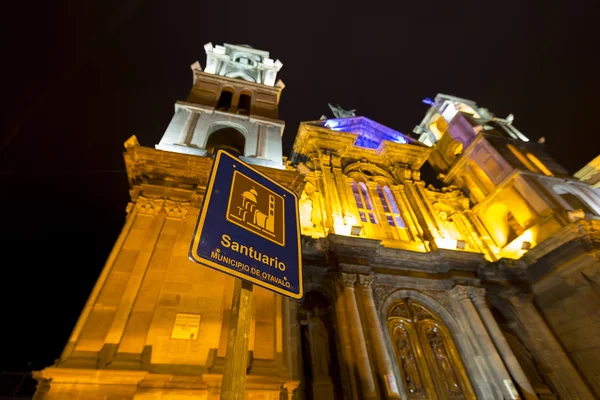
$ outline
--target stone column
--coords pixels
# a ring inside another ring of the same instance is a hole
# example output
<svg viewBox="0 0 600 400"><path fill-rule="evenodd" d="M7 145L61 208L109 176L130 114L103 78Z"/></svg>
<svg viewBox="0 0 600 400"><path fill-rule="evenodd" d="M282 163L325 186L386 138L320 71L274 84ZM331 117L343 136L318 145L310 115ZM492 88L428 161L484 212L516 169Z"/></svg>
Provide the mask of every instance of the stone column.
<svg viewBox="0 0 600 400"><path fill-rule="evenodd" d="M478 354L474 356L476 362L489 380L493 393L486 394L483 398L506 399L510 399L514 397L509 393L502 380L510 378L483 324L468 294L468 286L457 285L452 289L451 294L458 302L460 308L459 311L462 315L462 319L468 332L467 334L470 338L473 345L477 348Z"/></svg>
<svg viewBox="0 0 600 400"><path fill-rule="evenodd" d="M491 312L485 300L485 289L481 288L469 287L469 294L482 320L494 343L512 377L520 389L522 394L525 399L538 399L538 398L524 371L519 363Z"/></svg>
<svg viewBox="0 0 600 400"><path fill-rule="evenodd" d="M513 305L517 316L525 330L530 337L532 345L546 376L551 380L561 399L577 399L581 400L594 399L593 395L581 377L558 341L533 303L533 296L529 294L507 295L509 302Z"/></svg>
<svg viewBox="0 0 600 400"><path fill-rule="evenodd" d="M343 286L335 282L333 286L336 294L335 309L337 325L335 331L339 334L340 352L340 364L342 375L342 388L345 395L344 398L350 398L353 400L359 399L359 394L357 384L355 362L352 355L352 345L350 341L350 329L347 316Z"/></svg>
<svg viewBox="0 0 600 400"><path fill-rule="evenodd" d="M372 290L373 276L359 275L359 287L361 290L367 324L371 334L371 341L375 355L376 367L376 376L380 379L380 384L383 389L383 399L401 399L399 386L395 376L392 362L386 346L385 334L377 312Z"/></svg>
<svg viewBox="0 0 600 400"><path fill-rule="evenodd" d="M342 273L341 278L345 302L347 309L348 322L350 326L350 340L352 349L355 356L356 366L358 374L361 394L363 399L377 399L377 393L374 381L363 331L354 288L354 284L356 280L356 275L352 274Z"/></svg>
<svg viewBox="0 0 600 400"><path fill-rule="evenodd" d="M188 145L191 141L192 137L200 115L200 113L192 110L188 110L188 114L184 124L182 128L178 139L177 144L184 145Z"/></svg>

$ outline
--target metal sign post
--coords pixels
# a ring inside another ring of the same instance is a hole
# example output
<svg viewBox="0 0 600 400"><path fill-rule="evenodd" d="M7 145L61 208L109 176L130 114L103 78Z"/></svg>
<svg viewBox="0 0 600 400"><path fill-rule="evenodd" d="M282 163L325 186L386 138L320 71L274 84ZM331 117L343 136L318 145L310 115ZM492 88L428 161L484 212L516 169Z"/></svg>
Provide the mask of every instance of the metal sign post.
<svg viewBox="0 0 600 400"><path fill-rule="evenodd" d="M294 299L301 299L303 295L298 201L295 193L239 159L220 149L216 154L205 196L189 251L190 260L236 277L231 313L223 378L221 389L221 400L243 400L248 364L248 346L253 304L253 284Z"/></svg>
<svg viewBox="0 0 600 400"><path fill-rule="evenodd" d="M243 400L245 390L246 374L248 366L248 346L252 316L253 298L253 284L236 278L234 289L227 342L225 362L225 368L222 381L220 400Z"/></svg>

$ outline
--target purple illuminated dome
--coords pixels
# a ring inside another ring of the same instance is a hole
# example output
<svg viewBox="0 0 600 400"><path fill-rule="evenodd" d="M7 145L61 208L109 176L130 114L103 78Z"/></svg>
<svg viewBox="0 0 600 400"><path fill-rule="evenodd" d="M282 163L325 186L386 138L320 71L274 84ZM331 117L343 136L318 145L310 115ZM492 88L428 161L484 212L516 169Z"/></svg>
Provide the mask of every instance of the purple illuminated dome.
<svg viewBox="0 0 600 400"><path fill-rule="evenodd" d="M335 131L358 134L355 145L365 148L375 149L379 147L380 143L384 140L392 142L404 144L413 143L417 143L415 140L401 133L376 122L365 117L360 117L328 119L320 122L320 125Z"/></svg>

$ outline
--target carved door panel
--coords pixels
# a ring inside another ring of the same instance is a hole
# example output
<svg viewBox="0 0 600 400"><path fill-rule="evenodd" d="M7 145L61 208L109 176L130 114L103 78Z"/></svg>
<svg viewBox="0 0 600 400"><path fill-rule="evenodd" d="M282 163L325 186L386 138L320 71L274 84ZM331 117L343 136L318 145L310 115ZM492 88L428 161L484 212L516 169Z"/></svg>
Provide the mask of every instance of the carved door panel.
<svg viewBox="0 0 600 400"><path fill-rule="evenodd" d="M447 329L440 320L420 304L405 300L393 307L388 318L388 328L404 390L409 399L445 399L449 400L470 399L476 398L457 350Z"/></svg>

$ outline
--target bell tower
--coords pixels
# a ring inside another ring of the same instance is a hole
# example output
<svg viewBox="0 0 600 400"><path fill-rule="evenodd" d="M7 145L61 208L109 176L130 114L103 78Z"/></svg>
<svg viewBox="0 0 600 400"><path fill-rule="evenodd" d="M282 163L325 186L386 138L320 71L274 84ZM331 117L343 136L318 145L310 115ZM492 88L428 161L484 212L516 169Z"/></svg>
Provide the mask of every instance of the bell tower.
<svg viewBox="0 0 600 400"><path fill-rule="evenodd" d="M420 135L419 141L434 148L428 160L438 176L445 184L458 186L468 195L473 205L473 223L480 228L482 237L486 238L490 253L496 257L518 258L563 226L578 219L595 218L600 214L600 203L598 197L589 187L570 176L567 171L546 153L541 140L536 143L532 142L513 125L513 115L501 118L472 101L438 93L434 101L426 100L431 106L420 125L415 127L414 132Z"/></svg>
<svg viewBox="0 0 600 400"><path fill-rule="evenodd" d="M232 308L235 278L189 260L189 248L210 177L214 151L221 147L238 155L262 173L300 194L303 182L298 172L283 165L281 139L284 123L277 119L277 108L283 84L274 80L282 64L269 58L269 53L244 46L206 44L207 66L203 72L198 62L192 65L194 84L186 100L175 103L175 112L157 148L142 146L134 135L125 142L124 158L131 196L123 229L118 237L59 359L53 365L33 373L39 383L35 399L48 400L69 398L92 399L200 399L215 400L220 397ZM298 345L295 321L298 309L291 300L260 287L253 289L253 311L249 317L251 326L248 341L246 392L249 398L276 400L291 395L300 383Z"/></svg>
<svg viewBox="0 0 600 400"><path fill-rule="evenodd" d="M191 67L193 74L193 86L186 100L175 103L175 113L156 149L200 156L210 155L218 148L225 148L237 154L248 163L282 169L282 136L285 123L278 119L278 104L284 85L281 80L276 82L276 75L283 65L279 60L272 60L267 51L258 50L246 45L234 45L228 44L213 46L210 42L204 46L208 62L204 71L196 61Z"/></svg>

